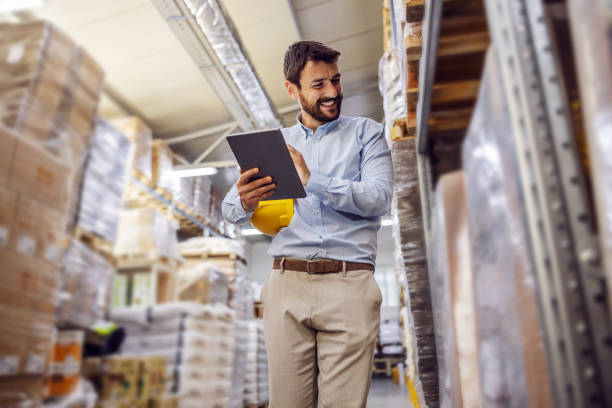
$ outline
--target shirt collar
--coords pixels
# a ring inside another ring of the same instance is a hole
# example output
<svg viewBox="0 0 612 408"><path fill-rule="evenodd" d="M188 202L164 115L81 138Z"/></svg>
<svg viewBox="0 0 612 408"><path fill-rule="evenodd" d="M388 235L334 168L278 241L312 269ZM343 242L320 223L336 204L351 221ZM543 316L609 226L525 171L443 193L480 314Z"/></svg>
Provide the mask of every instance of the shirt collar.
<svg viewBox="0 0 612 408"><path fill-rule="evenodd" d="M327 133L335 128L340 122L342 115L339 115L339 117L331 122L324 123L323 125L319 126L317 130L321 132ZM313 135L314 133L312 130L303 125L301 118L301 111L296 117L297 124L301 127L306 134L306 136Z"/></svg>

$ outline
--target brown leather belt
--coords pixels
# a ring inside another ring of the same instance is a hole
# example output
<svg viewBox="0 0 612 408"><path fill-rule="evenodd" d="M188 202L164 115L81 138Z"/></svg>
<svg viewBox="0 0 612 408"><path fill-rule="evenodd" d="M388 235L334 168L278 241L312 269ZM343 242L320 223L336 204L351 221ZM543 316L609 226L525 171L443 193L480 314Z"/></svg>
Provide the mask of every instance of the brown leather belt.
<svg viewBox="0 0 612 408"><path fill-rule="evenodd" d="M339 273L343 271L343 261L333 260L320 260L310 261L290 259L285 259L283 265L283 269L292 271L305 272L312 274ZM367 263L346 262L346 271L361 270L365 270L374 271L374 265ZM281 269L281 258L275 258L273 264L273 269Z"/></svg>

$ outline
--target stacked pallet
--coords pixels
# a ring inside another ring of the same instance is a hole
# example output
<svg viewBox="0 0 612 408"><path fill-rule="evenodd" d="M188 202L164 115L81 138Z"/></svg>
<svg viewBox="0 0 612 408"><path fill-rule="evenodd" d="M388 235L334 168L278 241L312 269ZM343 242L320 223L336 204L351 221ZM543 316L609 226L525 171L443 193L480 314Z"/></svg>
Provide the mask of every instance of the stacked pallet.
<svg viewBox="0 0 612 408"><path fill-rule="evenodd" d="M411 332L408 336L406 368L411 375L409 379L418 392L420 401L428 406L436 406L438 399L438 378L434 332L426 254L416 160L416 144L414 138L406 138L392 143L392 155L395 181L393 211L397 221L393 230L396 246L399 250L398 267L406 276L407 294L405 327L409 327Z"/></svg>
<svg viewBox="0 0 612 408"><path fill-rule="evenodd" d="M260 320L247 321L247 360L245 368L245 377L244 402L250 406L260 406L264 405L268 402L269 398L268 369L267 357L264 337L263 332L263 324Z"/></svg>
<svg viewBox="0 0 612 408"><path fill-rule="evenodd" d="M165 358L165 386L167 392L180 398L179 407L214 407L227 406L232 382L232 370L234 346L234 313L224 305L202 305L190 302L177 302L145 308L117 308L112 310L112 319L125 327L127 336L120 353L125 357L139 357L160 356Z"/></svg>

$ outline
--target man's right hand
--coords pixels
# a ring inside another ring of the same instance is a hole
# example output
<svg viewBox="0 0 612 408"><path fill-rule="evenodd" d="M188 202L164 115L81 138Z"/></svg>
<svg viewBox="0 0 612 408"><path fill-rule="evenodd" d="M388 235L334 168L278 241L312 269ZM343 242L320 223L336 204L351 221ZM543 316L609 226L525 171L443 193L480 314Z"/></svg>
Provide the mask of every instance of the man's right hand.
<svg viewBox="0 0 612 408"><path fill-rule="evenodd" d="M254 176L259 172L258 167L244 171L240 170L241 175L237 182L238 193L240 197L242 206L246 211L254 211L258 206L259 202L266 199L274 194L276 186L271 177L265 177L249 182L249 179Z"/></svg>

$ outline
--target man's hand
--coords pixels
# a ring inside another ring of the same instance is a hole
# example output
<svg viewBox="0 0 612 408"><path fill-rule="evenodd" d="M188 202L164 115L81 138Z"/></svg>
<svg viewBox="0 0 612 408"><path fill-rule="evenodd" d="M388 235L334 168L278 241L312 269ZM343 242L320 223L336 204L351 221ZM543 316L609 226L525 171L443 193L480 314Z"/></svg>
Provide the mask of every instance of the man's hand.
<svg viewBox="0 0 612 408"><path fill-rule="evenodd" d="M265 177L249 182L249 179L254 176L260 171L257 167L244 172L240 170L241 175L237 183L238 193L240 197L242 206L246 211L254 211L258 206L259 202L273 195L275 191L276 186L271 177Z"/></svg>
<svg viewBox="0 0 612 408"><path fill-rule="evenodd" d="M287 144L288 149L297 171L301 181L304 187L306 186L309 180L310 176L310 172L304 159L301 153L292 146Z"/></svg>

